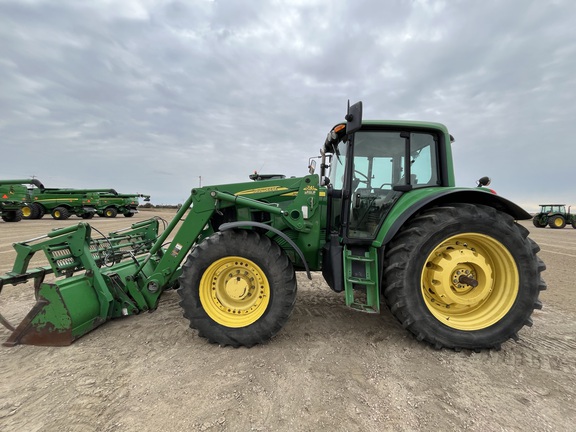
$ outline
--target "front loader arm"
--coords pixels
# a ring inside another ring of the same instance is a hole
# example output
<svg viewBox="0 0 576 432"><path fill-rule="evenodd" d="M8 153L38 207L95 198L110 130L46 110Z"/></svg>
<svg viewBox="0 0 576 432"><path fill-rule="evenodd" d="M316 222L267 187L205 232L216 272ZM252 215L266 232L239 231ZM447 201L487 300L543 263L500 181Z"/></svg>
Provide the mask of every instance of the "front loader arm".
<svg viewBox="0 0 576 432"><path fill-rule="evenodd" d="M162 234L151 248L148 259L156 254L162 254L153 274L146 278L145 287L142 292L148 304L155 307L162 290L172 283L176 281L180 274L182 263L194 244L202 237L202 232L208 227L208 223L215 210L215 203L205 189L195 189L180 209ZM167 238L176 228L180 222L182 222L173 239L163 252L163 246ZM145 260L139 267L134 276L136 279L148 260Z"/></svg>
<svg viewBox="0 0 576 432"><path fill-rule="evenodd" d="M160 259L154 273L145 280L145 296L149 305L155 304L163 288L172 283L179 277L182 263L194 245L218 229L209 223L215 212L226 206L240 207L263 211L282 218L287 226L293 229L308 229L308 225L296 217L288 217L288 212L273 204L231 193L222 191L215 187L206 187L192 190L192 194L179 211L165 231L155 244L150 251L150 256L161 251L164 242L170 233L174 231L181 220L182 224ZM291 193L298 191L298 188L282 190ZM145 264L143 262L136 273L141 271ZM188 210L188 214L184 216Z"/></svg>
<svg viewBox="0 0 576 432"><path fill-rule="evenodd" d="M3 284L19 284L34 278L36 304L16 328L0 316L0 323L13 332L5 344L11 346L18 344L49 345L67 345L108 320L155 309L162 292L175 284L182 271L182 263L193 247L215 232L224 222L248 222L241 228L255 229L250 223L264 214L272 236L281 233L294 249L304 248L304 255L315 256L320 231L317 227L320 218L317 181L315 176L282 180L275 184L254 188L248 188L247 184L216 186L195 189L163 232L158 236L158 218L134 224L130 229L117 231L104 238L92 238L90 225L84 223L54 231L50 234L15 245L17 258L12 272L0 277L0 290ZM41 250L45 254L51 266L28 270L32 256ZM44 276L52 272L57 278L53 281L45 281Z"/></svg>
<svg viewBox="0 0 576 432"><path fill-rule="evenodd" d="M234 218L225 222L251 221L249 211L245 214L242 210L260 211L270 214L275 220L269 224L276 224L275 228L281 230L285 229L302 233L320 232L314 229L312 220L319 221L319 193L317 176L305 176L307 177L281 180L263 181L261 187L254 188L253 183L234 185L215 186L193 189L191 194L165 231L150 251L150 256L162 252L161 248L169 234L174 232L178 223L183 221L158 263L153 274L147 277L142 291L149 305L154 308L162 289L176 282L181 272L181 265L193 246L219 229L219 226L212 226L212 218L214 214L231 207L235 210ZM136 272L140 272L144 266L144 262Z"/></svg>

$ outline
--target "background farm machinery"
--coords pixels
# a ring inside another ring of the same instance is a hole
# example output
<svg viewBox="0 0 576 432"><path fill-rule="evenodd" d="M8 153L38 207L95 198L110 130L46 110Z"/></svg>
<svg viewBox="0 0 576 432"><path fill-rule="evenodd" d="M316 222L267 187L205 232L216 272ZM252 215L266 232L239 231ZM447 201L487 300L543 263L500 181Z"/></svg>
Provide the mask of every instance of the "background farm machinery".
<svg viewBox="0 0 576 432"><path fill-rule="evenodd" d="M30 188L28 191L29 197L26 207L28 216L25 216L26 219L40 219L46 214L50 214L54 219L61 220L67 220L70 216L75 215L84 219L91 219L97 212L101 192L115 193L114 189L89 189L45 188Z"/></svg>
<svg viewBox="0 0 576 432"><path fill-rule="evenodd" d="M532 219L535 227L542 228L548 226L553 229L563 229L567 224L576 229L576 214L572 214L570 211L571 206L566 207L566 204L544 204L540 206L540 211Z"/></svg>
<svg viewBox="0 0 576 432"><path fill-rule="evenodd" d="M149 200L149 196L140 194L119 194L113 189L85 189L36 187L28 189L28 196L23 209L24 219L40 219L46 214L50 214L54 219L65 220L74 215L84 219L90 219L97 215L104 217L115 217L119 212L127 216L132 216L137 210L139 203L137 197L141 196Z"/></svg>
<svg viewBox="0 0 576 432"><path fill-rule="evenodd" d="M144 198L145 203L150 201L150 196L142 194L134 194L106 193L100 193L99 204L96 212L99 216L112 218L120 214L124 215L126 217L131 217L138 212L139 198Z"/></svg>
<svg viewBox="0 0 576 432"><path fill-rule="evenodd" d="M138 212L139 198L144 198L144 202L150 201L150 196L143 194L121 194L110 188L104 189L46 188L38 179L16 179L12 180L0 180L0 209L2 219L7 222L17 222L23 219L40 219L49 213L56 220L65 220L74 215L84 219L90 219L97 215L104 217L114 217L119 213L129 218Z"/></svg>
<svg viewBox="0 0 576 432"><path fill-rule="evenodd" d="M40 188L44 186L36 179L15 179L13 180L0 180L0 211L2 220L6 222L18 222L24 217L28 215L28 210L26 205L29 198L26 184L33 185Z"/></svg>

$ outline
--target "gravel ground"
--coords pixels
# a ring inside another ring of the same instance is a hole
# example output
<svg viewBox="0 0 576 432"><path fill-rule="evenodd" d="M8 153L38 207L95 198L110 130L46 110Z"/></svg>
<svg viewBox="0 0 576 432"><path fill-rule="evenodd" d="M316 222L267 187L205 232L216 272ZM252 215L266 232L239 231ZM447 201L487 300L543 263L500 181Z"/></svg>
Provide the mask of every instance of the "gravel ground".
<svg viewBox="0 0 576 432"><path fill-rule="evenodd" d="M573 431L576 423L576 336L574 286L568 282L576 265L576 229L535 229L530 222L522 222L542 249L539 255L548 266L544 276L549 288L541 294L544 310L534 312L534 327L522 329L519 342L508 341L500 351L472 352L437 351L413 339L385 309L380 315L363 314L345 307L343 295L332 292L316 272L311 281L299 273L296 309L284 329L269 343L249 349L220 348L198 337L182 316L176 291L164 292L159 308L154 312L109 322L66 347L0 346L0 430L4 432L39 431L257 431L407 431L430 430L517 431ZM9 272L13 260L12 243L46 233L55 226L69 226L77 220L57 221L47 218L10 224L0 222L0 273ZM33 303L32 284L4 287L0 301L0 312L14 323L23 317ZM143 211L130 220L96 218L89 222L102 231L111 231L152 216L153 211ZM5 339L10 332L0 326L0 338ZM163 210L158 214L169 219L173 213Z"/></svg>

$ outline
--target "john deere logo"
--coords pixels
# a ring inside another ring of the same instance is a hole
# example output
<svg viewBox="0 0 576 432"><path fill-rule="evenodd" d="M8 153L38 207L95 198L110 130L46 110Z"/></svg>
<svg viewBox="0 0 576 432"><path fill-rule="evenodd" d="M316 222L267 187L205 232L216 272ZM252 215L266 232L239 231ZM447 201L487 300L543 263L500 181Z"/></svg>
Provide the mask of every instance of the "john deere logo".
<svg viewBox="0 0 576 432"><path fill-rule="evenodd" d="M311 195L309 194L314 194L316 193L318 189L314 186L310 185L303 187L304 194Z"/></svg>

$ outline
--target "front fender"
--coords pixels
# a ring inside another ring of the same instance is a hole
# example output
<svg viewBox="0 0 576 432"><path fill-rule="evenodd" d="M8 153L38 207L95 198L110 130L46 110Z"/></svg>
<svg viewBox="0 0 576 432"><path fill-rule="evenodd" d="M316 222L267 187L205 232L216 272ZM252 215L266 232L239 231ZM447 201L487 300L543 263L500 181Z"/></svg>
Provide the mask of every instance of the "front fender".
<svg viewBox="0 0 576 432"><path fill-rule="evenodd" d="M389 242L406 222L411 217L419 211L433 206L450 204L451 203L462 203L477 204L489 206L506 213L518 220L532 219L532 216L518 205L500 196L490 192L486 189L480 188L473 189L469 188L434 188L434 190L426 189L414 190L406 194L401 197L390 212L379 233L373 244L374 246L379 247Z"/></svg>

